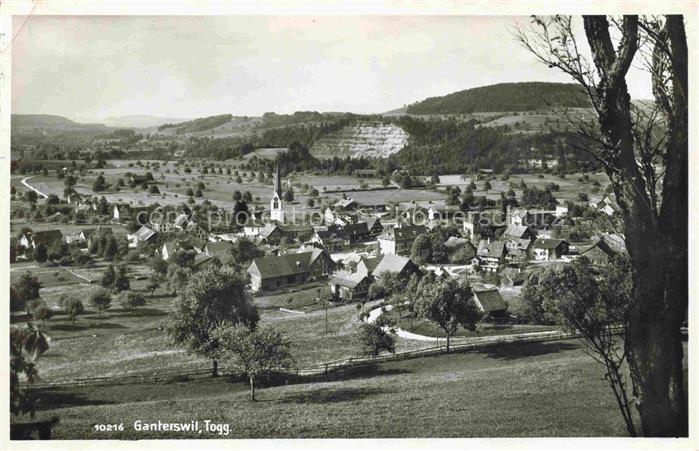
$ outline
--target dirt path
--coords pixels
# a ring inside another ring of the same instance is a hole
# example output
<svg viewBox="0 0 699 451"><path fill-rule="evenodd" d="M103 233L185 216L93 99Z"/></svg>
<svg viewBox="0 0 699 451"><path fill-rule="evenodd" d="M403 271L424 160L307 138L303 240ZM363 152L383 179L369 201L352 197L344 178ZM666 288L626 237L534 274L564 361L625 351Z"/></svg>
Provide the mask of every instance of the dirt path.
<svg viewBox="0 0 699 451"><path fill-rule="evenodd" d="M48 196L48 195L40 191L27 183L27 179L28 180L34 177L32 176L28 177L25 177L25 178L21 180L22 185L35 192L41 197L47 200Z"/></svg>

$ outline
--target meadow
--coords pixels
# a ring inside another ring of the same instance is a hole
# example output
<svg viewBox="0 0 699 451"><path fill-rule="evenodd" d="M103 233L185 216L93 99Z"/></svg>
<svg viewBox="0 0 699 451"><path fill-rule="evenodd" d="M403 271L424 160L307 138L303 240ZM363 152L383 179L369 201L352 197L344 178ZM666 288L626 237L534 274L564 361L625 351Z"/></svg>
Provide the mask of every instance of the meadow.
<svg viewBox="0 0 699 451"><path fill-rule="evenodd" d="M53 431L56 439L235 438L350 438L487 437L626 436L625 428L612 393L604 379L604 369L584 352L581 344L575 340L553 342L495 346L476 351L369 365L321 380L317 377L301 383L267 387L257 391L257 402L248 401L247 385L224 378L204 378L165 384L138 384L123 386L84 387L42 390L39 394L41 401L37 419L59 416L60 422ZM146 422L189 422L193 420L221 422L230 425L229 436L206 433L136 432L132 425L137 419ZM124 432L95 432L93 424L116 424L123 423Z"/></svg>

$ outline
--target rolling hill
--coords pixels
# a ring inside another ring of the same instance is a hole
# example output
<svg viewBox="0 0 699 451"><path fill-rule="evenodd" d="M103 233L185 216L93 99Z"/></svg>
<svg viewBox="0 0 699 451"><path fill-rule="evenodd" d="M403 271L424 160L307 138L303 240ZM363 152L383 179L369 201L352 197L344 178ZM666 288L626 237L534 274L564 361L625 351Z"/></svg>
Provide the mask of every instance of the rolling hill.
<svg viewBox="0 0 699 451"><path fill-rule="evenodd" d="M11 128L14 130L31 130L36 129L56 131L96 131L101 130L106 131L109 129L103 124L90 124L80 123L61 116L41 114L11 114Z"/></svg>
<svg viewBox="0 0 699 451"><path fill-rule="evenodd" d="M536 82L522 82L520 83L505 83L474 88L461 91L439 97L432 97L408 106L406 112L410 114L464 114L482 112L499 112L532 111L551 108L553 106L584 108L589 106L589 102L580 87L575 84Z"/></svg>

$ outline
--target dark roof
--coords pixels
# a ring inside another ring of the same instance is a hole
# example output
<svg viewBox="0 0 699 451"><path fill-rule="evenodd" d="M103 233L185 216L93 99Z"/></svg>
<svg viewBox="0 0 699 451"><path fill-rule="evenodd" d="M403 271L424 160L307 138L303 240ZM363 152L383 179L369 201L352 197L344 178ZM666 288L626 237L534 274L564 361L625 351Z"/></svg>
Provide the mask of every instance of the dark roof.
<svg viewBox="0 0 699 451"><path fill-rule="evenodd" d="M618 242L613 239L605 238L600 239L589 247L580 252L581 255L586 253L594 248L598 248L604 253L608 256L612 258L621 254L627 253L626 252L625 246L622 246L623 242Z"/></svg>
<svg viewBox="0 0 699 451"><path fill-rule="evenodd" d="M355 237L365 235L369 233L369 228L367 222L361 222L353 224L348 224L342 228L345 233L351 237Z"/></svg>
<svg viewBox="0 0 699 451"><path fill-rule="evenodd" d="M507 305L506 303L500 294L498 289L494 288L495 289L481 290L474 290L474 294L475 298L485 312L502 311L507 309Z"/></svg>
<svg viewBox="0 0 699 451"><path fill-rule="evenodd" d="M312 226L304 224L289 224L291 225L286 225L282 226L282 231L284 232L303 233L303 232L312 233L314 229L313 228Z"/></svg>
<svg viewBox="0 0 699 451"><path fill-rule="evenodd" d="M360 262L359 261L358 266L363 264L367 271L367 274L372 274L381 261L381 258L377 257L367 258L361 257Z"/></svg>
<svg viewBox="0 0 699 451"><path fill-rule="evenodd" d="M209 255L221 257L230 255L230 250L233 246L232 242L226 241L221 241L219 242L210 242L206 244L206 249Z"/></svg>
<svg viewBox="0 0 699 451"><path fill-rule="evenodd" d="M480 257L486 257L499 258L503 255L505 248L505 243L502 241L495 241L489 242L486 240L481 240L478 247L477 254Z"/></svg>
<svg viewBox="0 0 699 451"><path fill-rule="evenodd" d="M389 240L401 241L414 240L417 236L426 232L426 227L419 225L414 225L408 226L395 227L382 233L378 238Z"/></svg>
<svg viewBox="0 0 699 451"><path fill-rule="evenodd" d="M533 247L539 249L554 249L560 246L560 245L566 241L561 239L539 238L534 241Z"/></svg>
<svg viewBox="0 0 699 451"><path fill-rule="evenodd" d="M193 266L196 267L201 265L208 261L210 261L213 257L209 256L204 253L199 253L195 255L193 263Z"/></svg>
<svg viewBox="0 0 699 451"><path fill-rule="evenodd" d="M308 272L310 267L325 251L320 249L313 249L305 252L285 254L278 256L268 256L254 259L247 272L257 272L264 279L282 277L297 274L302 274Z"/></svg>
<svg viewBox="0 0 699 451"><path fill-rule="evenodd" d="M528 227L523 225L514 225L512 224L507 226L502 235L504 237L522 238L529 234Z"/></svg>
<svg viewBox="0 0 699 451"><path fill-rule="evenodd" d="M324 242L341 241L348 241L349 237L347 233L342 229L336 230L320 230L315 232L319 239Z"/></svg>

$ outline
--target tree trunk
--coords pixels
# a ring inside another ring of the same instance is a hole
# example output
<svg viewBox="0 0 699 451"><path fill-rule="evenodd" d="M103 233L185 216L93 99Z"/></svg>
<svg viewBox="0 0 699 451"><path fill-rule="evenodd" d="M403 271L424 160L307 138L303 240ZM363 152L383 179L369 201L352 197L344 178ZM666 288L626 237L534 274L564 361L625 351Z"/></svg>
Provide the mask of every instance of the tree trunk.
<svg viewBox="0 0 699 451"><path fill-rule="evenodd" d="M446 353L449 353L450 351L450 336L451 335L447 334L446 341Z"/></svg>
<svg viewBox="0 0 699 451"><path fill-rule="evenodd" d="M250 400L254 402L255 400L255 385L254 378L253 376L249 376L250 392Z"/></svg>
<svg viewBox="0 0 699 451"><path fill-rule="evenodd" d="M212 362L212 377L218 377L218 361L214 359Z"/></svg>
<svg viewBox="0 0 699 451"><path fill-rule="evenodd" d="M686 41L682 20L668 18L668 27L674 27L676 43L672 45L673 49L684 47L684 57L678 55L679 65L672 57L673 83L673 99L680 107L679 115L673 111L668 119L668 139L665 159L666 171L662 193L663 201L659 211L649 195L637 165L630 110L630 103L625 76L636 49L638 17L624 16L623 38L616 53L609 34L609 24L605 16L585 16L585 31L598 69L602 76L597 87L600 129L610 147L604 154L609 160L607 170L624 220L625 238L633 269L633 289L632 304L627 315L627 333L625 342L643 434L647 436L687 436L688 430L683 368L683 351L680 329L687 307L687 153L686 86Z"/></svg>

